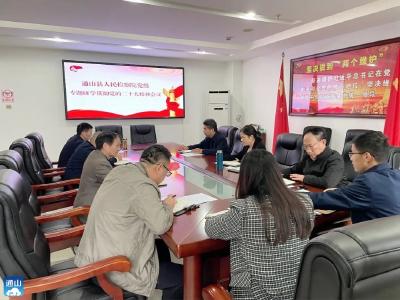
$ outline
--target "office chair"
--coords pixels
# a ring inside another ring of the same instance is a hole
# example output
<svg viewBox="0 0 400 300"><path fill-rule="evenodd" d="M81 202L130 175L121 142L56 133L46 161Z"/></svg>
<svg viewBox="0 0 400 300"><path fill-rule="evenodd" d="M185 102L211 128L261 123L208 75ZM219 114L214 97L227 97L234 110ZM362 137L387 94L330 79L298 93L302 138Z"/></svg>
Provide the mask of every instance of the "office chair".
<svg viewBox="0 0 400 300"><path fill-rule="evenodd" d="M322 299L333 300L360 300L397 299L400 292L400 244L399 234L400 230L400 216L393 216L359 223L336 229L311 240L304 251L298 277L295 300L318 300ZM219 284L213 284L202 289L202 295L204 300L224 300L231 299L230 294Z"/></svg>
<svg viewBox="0 0 400 300"><path fill-rule="evenodd" d="M152 144L157 143L156 133L155 130L155 126L153 125L131 125L130 128L131 137L131 141L132 145L141 144Z"/></svg>
<svg viewBox="0 0 400 300"><path fill-rule="evenodd" d="M28 194L24 192L24 184L21 176L13 170L0 170L0 225L0 253L0 275L3 279L7 276L18 275L24 277L24 299L48 300L53 299L61 300L74 299L137 299L141 298L134 294L123 291L109 281L105 275L110 271L127 272L131 269L131 263L128 258L121 256L110 257L77 269L72 260L67 261L51 266L50 262L50 251L58 250L77 245L84 229L84 225L56 233L44 234L37 222L28 203ZM97 278L97 285L89 278Z"/></svg>
<svg viewBox="0 0 400 300"><path fill-rule="evenodd" d="M122 127L121 125L103 125L101 126L95 126L95 131L105 132L105 131L109 132L113 132L119 134L119 135L122 141L123 136L123 132Z"/></svg>
<svg viewBox="0 0 400 300"><path fill-rule="evenodd" d="M393 169L400 169L400 147L391 147L389 155L389 157L388 161L390 165Z"/></svg>
<svg viewBox="0 0 400 300"><path fill-rule="evenodd" d="M287 134L280 134L277 139L274 156L279 166L283 169L288 168L300 161L303 152L302 147L303 143L303 139L301 134L286 133Z"/></svg>
<svg viewBox="0 0 400 300"><path fill-rule="evenodd" d="M353 167L349 156L349 152L351 151L352 142L354 138L369 131L370 130L362 129L348 129L346 133L343 150L342 151L342 155L344 162L344 179L347 181L352 182L357 175Z"/></svg>
<svg viewBox="0 0 400 300"><path fill-rule="evenodd" d="M218 129L218 133L222 135L226 138L228 146L228 153L231 153L234 143L234 139L236 131L238 131L238 128L233 126L220 126Z"/></svg>

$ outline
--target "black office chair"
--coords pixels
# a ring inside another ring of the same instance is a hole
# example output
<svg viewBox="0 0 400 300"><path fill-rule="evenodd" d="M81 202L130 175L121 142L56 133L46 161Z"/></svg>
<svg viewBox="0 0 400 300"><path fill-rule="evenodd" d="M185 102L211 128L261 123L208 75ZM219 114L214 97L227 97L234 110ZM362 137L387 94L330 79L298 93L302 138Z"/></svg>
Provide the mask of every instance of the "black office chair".
<svg viewBox="0 0 400 300"><path fill-rule="evenodd" d="M233 141L233 145L231 153L233 155L237 154L242 151L244 146L242 142L241 141L240 134L240 130L237 130L235 133Z"/></svg>
<svg viewBox="0 0 400 300"><path fill-rule="evenodd" d="M325 131L326 139L326 145L329 146L331 139L332 133L332 129L328 127L318 126L306 126L303 131L303 136L305 131L310 129L313 128L320 128Z"/></svg>
<svg viewBox="0 0 400 300"><path fill-rule="evenodd" d="M277 139L274 156L279 166L283 169L288 168L300 161L303 152L302 147L303 143L303 139L301 134L286 133L287 134L280 134Z"/></svg>
<svg viewBox="0 0 400 300"><path fill-rule="evenodd" d="M36 132L32 132L25 137L29 139L32 141L32 142L37 155L38 161L39 164L42 169L48 169L53 168L53 164L48 155L44 146L44 142L43 137L40 133Z"/></svg>
<svg viewBox="0 0 400 300"><path fill-rule="evenodd" d="M22 158L19 153L13 150L6 150L4 151L0 151L0 167L12 170L16 172L21 176L24 183L24 192L29 195L29 203L35 216L40 216L42 211L41 206L52 201L57 201L55 193L53 196L38 197L35 192L33 192L27 175L24 167ZM47 222L42 225L42 230L45 232L59 231L58 230L72 227L72 222L67 218L66 218L52 222ZM67 201L60 197L61 201ZM69 205L71 205L73 201L70 201ZM76 219L77 220L76 224L80 222ZM42 200L45 199L46 201Z"/></svg>
<svg viewBox="0 0 400 300"><path fill-rule="evenodd" d="M360 223L336 229L310 240L304 251L298 278L295 300L357 300L398 299L400 294L400 241L399 237L400 227L400 216L393 216ZM213 284L203 289L203 300L226 300L231 298L228 292L219 284Z"/></svg>
<svg viewBox="0 0 400 300"><path fill-rule="evenodd" d="M351 148L353 139L356 137L369 131L370 130L362 129L351 129L347 130L343 148L342 152L342 156L344 161L344 180L350 182L352 182L357 175L353 167L349 156L349 152L351 152Z"/></svg>
<svg viewBox="0 0 400 300"><path fill-rule="evenodd" d="M105 274L110 271L127 272L131 269L131 263L126 257L118 256L105 259L78 269L71 260L50 266L50 247L58 241L51 236L45 236L36 221L31 208L28 203L28 195L24 187L24 183L21 176L13 170L0 170L0 275L3 279L7 276L18 275L24 277L24 289L25 295L32 295L32 299L41 300L94 299L108 299L124 295L124 299L140 299L136 295L124 292L118 287L109 282ZM72 239L72 231L67 230L58 234L57 238L66 241ZM90 278L97 278L98 285L93 282ZM81 225L79 234L83 234L83 225Z"/></svg>
<svg viewBox="0 0 400 300"><path fill-rule="evenodd" d="M130 127L131 139L131 143L132 145L141 144L152 144L157 143L156 133L155 130L155 126L153 125L131 125Z"/></svg>
<svg viewBox="0 0 400 300"><path fill-rule="evenodd" d="M394 169L400 169L400 147L391 147L389 155L389 162L390 166Z"/></svg>
<svg viewBox="0 0 400 300"><path fill-rule="evenodd" d="M95 131L98 131L102 132L106 131L109 132L113 132L119 134L119 135L122 140L123 136L123 132L122 127L121 125L103 125L101 126L95 126Z"/></svg>
<svg viewBox="0 0 400 300"><path fill-rule="evenodd" d="M45 183L45 177L51 175L44 174L40 168L34 155L32 142L26 138L22 138L13 142L10 146L10 150L14 150L18 152L23 161L21 175L24 176L25 180L30 183L34 192L39 196L41 196L40 200L42 203L41 210L44 212L72 205L77 192L76 186L80 183L79 179L64 180L51 183Z"/></svg>
<svg viewBox="0 0 400 300"><path fill-rule="evenodd" d="M218 129L218 133L222 135L226 138L228 146L228 153L231 153L234 143L234 139L236 131L238 131L238 128L233 126L220 126Z"/></svg>

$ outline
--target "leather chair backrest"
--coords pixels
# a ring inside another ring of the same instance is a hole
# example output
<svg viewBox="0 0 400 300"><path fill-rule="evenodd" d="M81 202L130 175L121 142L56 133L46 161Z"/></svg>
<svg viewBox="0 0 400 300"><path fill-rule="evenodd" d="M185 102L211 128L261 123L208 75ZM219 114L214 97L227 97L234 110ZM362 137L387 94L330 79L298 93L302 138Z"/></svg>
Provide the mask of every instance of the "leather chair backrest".
<svg viewBox="0 0 400 300"><path fill-rule="evenodd" d="M4 167L6 169L10 169L15 171L19 173L22 177L26 184L26 188L30 191L29 202L33 210L35 215L39 215L41 210L40 209L40 205L37 198L36 193L32 193L29 175L27 173L24 166L22 157L17 151L11 150L0 151L0 167Z"/></svg>
<svg viewBox="0 0 400 300"><path fill-rule="evenodd" d="M275 149L275 153L274 155L278 164L283 168L292 166L301 160L302 152L303 139L301 134L285 133L287 134L282 134L278 136Z"/></svg>
<svg viewBox="0 0 400 300"><path fill-rule="evenodd" d="M234 139L236 131L238 131L238 128L233 126L220 126L218 129L218 133L223 135L226 138L228 146L229 151L227 152L231 153L232 151L233 146L234 142Z"/></svg>
<svg viewBox="0 0 400 300"><path fill-rule="evenodd" d="M400 147L392 147L390 150L389 158L389 162L390 166L394 169L400 169Z"/></svg>
<svg viewBox="0 0 400 300"><path fill-rule="evenodd" d="M360 135L369 131L370 130L362 129L348 129L346 133L343 150L342 151L342 155L344 162L344 179L348 181L353 181L354 179L357 175L352 165L351 161L349 157L349 153L351 150L352 142L354 138Z"/></svg>
<svg viewBox="0 0 400 300"><path fill-rule="evenodd" d="M40 133L34 132L27 135L26 138L30 139L32 141L37 157L38 162L41 168L44 169L52 168L53 166L51 161L45 149L43 137Z"/></svg>
<svg viewBox="0 0 400 300"><path fill-rule="evenodd" d="M131 142L133 145L136 144L144 144L157 143L156 133L155 130L155 126L153 125L131 125L130 128L131 138Z"/></svg>
<svg viewBox="0 0 400 300"><path fill-rule="evenodd" d="M234 155L238 153L242 150L244 146L242 142L241 141L240 134L240 130L237 130L235 133L233 142L233 146L232 149L231 154Z"/></svg>
<svg viewBox="0 0 400 300"><path fill-rule="evenodd" d="M319 299L346 300L357 300L398 299L400 294L400 240L399 236L400 228L400 216L392 216L359 223L336 229L311 240L304 251L297 284L296 300L315 300Z"/></svg>
<svg viewBox="0 0 400 300"><path fill-rule="evenodd" d="M306 126L303 131L303 136L305 131L313 128L320 128L324 130L326 135L326 145L329 146L331 139L332 133L332 129L328 127L316 126Z"/></svg>
<svg viewBox="0 0 400 300"><path fill-rule="evenodd" d="M16 140L11 144L9 149L17 151L22 157L26 172L29 176L31 184L41 184L45 183L45 181L40 167L35 156L35 154L32 142L26 138L21 138Z"/></svg>
<svg viewBox="0 0 400 300"><path fill-rule="evenodd" d="M123 136L123 132L122 127L121 125L103 125L101 126L95 126L95 131L106 132L104 131L113 132L119 134L119 135L122 140Z"/></svg>
<svg viewBox="0 0 400 300"><path fill-rule="evenodd" d="M20 275L28 279L49 275L50 265L50 253L48 244L43 233L34 218L33 212L28 202L29 193L20 174L12 170L0 170L0 269L0 273L5 276L14 275Z"/></svg>

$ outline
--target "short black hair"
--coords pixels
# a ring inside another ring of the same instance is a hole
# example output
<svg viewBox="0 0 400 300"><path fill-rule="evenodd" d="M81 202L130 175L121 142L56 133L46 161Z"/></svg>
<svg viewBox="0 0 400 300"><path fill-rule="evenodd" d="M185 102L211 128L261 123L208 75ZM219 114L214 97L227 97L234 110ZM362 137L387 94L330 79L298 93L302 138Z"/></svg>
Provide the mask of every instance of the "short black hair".
<svg viewBox="0 0 400 300"><path fill-rule="evenodd" d="M216 133L218 129L217 128L217 124L215 120L213 119L206 119L205 121L204 119L203 125L204 125L209 128L211 129L215 129L214 130Z"/></svg>
<svg viewBox="0 0 400 300"><path fill-rule="evenodd" d="M375 159L378 163L382 163L388 160L389 152L390 148L389 146L387 137L383 133L379 131L374 131L372 130L365 133L355 137L352 142L359 152L367 152L371 154Z"/></svg>
<svg viewBox="0 0 400 300"><path fill-rule="evenodd" d="M310 133L315 136L320 140L324 139L327 140L327 136L326 131L324 128L316 126L308 126L310 127L306 127L303 133L303 138L306 134Z"/></svg>
<svg viewBox="0 0 400 300"><path fill-rule="evenodd" d="M143 161L148 162L152 164L156 164L163 160L169 161L171 157L171 153L170 152L165 146L157 144L156 144L149 147L144 150L141 156L140 161Z"/></svg>
<svg viewBox="0 0 400 300"><path fill-rule="evenodd" d="M97 137L95 142L96 144L96 149L101 150L103 147L104 143L106 143L109 145L111 145L117 137L118 139L119 137L120 136L116 133L112 132L101 132Z"/></svg>
<svg viewBox="0 0 400 300"><path fill-rule="evenodd" d="M80 135L82 132L93 128L93 126L91 124L84 122L77 125L77 135Z"/></svg>

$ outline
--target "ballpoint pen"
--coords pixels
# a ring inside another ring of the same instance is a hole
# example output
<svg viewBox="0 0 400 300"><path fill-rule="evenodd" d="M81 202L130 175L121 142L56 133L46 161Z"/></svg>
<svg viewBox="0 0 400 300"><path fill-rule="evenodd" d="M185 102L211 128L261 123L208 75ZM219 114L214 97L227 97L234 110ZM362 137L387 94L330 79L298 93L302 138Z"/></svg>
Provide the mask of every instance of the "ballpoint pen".
<svg viewBox="0 0 400 300"><path fill-rule="evenodd" d="M192 204L194 205L191 205L180 210L174 213L174 216L179 216L183 214L184 214L189 211L194 210L200 207L200 205L196 204Z"/></svg>

